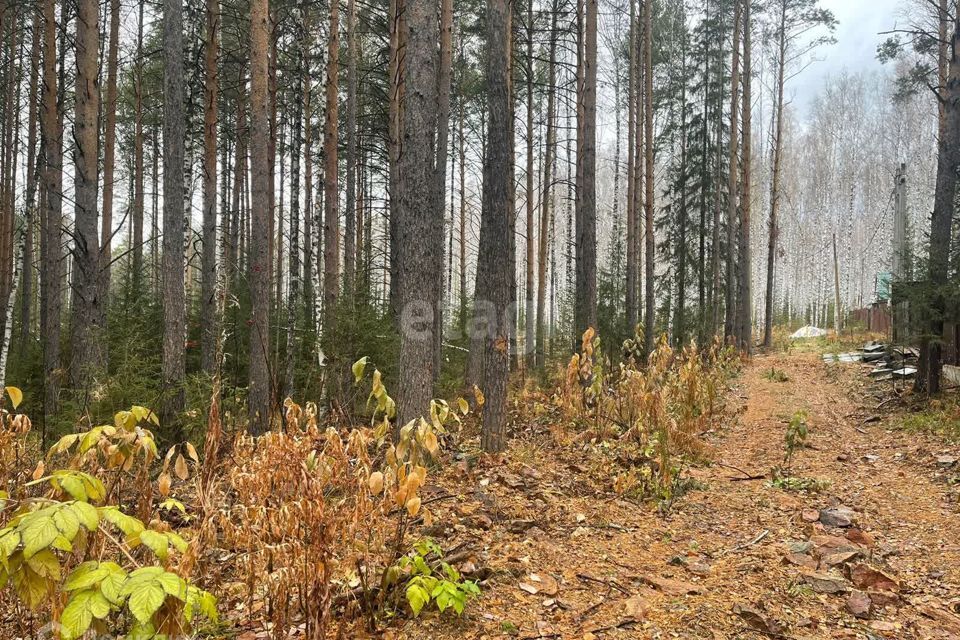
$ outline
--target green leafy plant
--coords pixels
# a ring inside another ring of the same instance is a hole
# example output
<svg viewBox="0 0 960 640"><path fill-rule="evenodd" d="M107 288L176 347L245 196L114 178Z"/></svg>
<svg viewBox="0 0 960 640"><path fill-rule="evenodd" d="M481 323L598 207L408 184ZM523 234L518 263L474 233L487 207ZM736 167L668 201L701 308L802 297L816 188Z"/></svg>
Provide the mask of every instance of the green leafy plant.
<svg viewBox="0 0 960 640"><path fill-rule="evenodd" d="M807 419L808 417L805 411L795 411L788 424L785 435L785 455L782 465L784 469L788 469L795 453L806 445L806 441L809 434Z"/></svg>
<svg viewBox="0 0 960 640"><path fill-rule="evenodd" d="M784 445L785 452L782 463L771 470L771 486L788 491L798 491L819 492L825 490L831 483L827 480L792 476L790 469L793 459L796 453L805 446L809 434L808 417L806 411L798 410L793 415L789 421L785 432Z"/></svg>
<svg viewBox="0 0 960 640"><path fill-rule="evenodd" d="M419 616L424 609L433 605L441 614L450 609L461 615L470 601L480 596L480 589L475 581L465 580L455 568L443 560L443 552L439 545L431 539L424 539L415 544L411 552L398 561L397 566L400 575L407 575L404 591L407 603L415 617ZM428 561L428 556L439 559L432 568Z"/></svg>
<svg viewBox="0 0 960 640"><path fill-rule="evenodd" d="M44 473L45 463L40 461L30 481L22 483L0 505L0 589L9 587L24 606L58 619L61 640L75 640L90 631L106 634L125 628L128 638L174 637L190 632L198 614L214 622L217 618L216 599L175 572L171 566L171 551L186 555L190 544L157 518L148 526L116 505L104 504L112 494L96 473L113 469L111 488L116 488L119 474L131 471L135 459L141 460L146 470L157 455L153 435L141 425L156 421L155 414L139 406L130 411L117 413L115 423L65 437L52 448L49 458L72 451L71 467ZM10 414L3 414L3 424L9 427L18 423ZM140 547L151 550L154 561L138 551Z"/></svg>

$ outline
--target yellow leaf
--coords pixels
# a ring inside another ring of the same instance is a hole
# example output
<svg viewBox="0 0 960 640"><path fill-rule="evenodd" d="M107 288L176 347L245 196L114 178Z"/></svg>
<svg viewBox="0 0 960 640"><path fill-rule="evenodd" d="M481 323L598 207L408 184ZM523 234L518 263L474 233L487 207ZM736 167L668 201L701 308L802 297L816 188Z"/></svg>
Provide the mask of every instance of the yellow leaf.
<svg viewBox="0 0 960 640"><path fill-rule="evenodd" d="M160 495L165 498L169 495L171 484L171 478L169 474L165 472L160 475L158 479L158 486Z"/></svg>
<svg viewBox="0 0 960 640"><path fill-rule="evenodd" d="M456 399L458 406L462 415L466 415L469 411L469 404L464 398L460 397Z"/></svg>
<svg viewBox="0 0 960 640"><path fill-rule="evenodd" d="M474 392L476 403L478 408L483 406L485 398L483 393L477 385L474 385Z"/></svg>
<svg viewBox="0 0 960 640"><path fill-rule="evenodd" d="M370 477L368 483L371 492L375 495L379 495L382 491L384 487L384 475L380 472L373 472Z"/></svg>
<svg viewBox="0 0 960 640"><path fill-rule="evenodd" d="M421 500L419 496L415 496L406 502L406 510L410 516L416 516L420 509L421 505Z"/></svg>
<svg viewBox="0 0 960 640"><path fill-rule="evenodd" d="M197 452L193 444L189 442L185 442L185 447L188 455L195 463L199 464L199 460Z"/></svg>
<svg viewBox="0 0 960 640"><path fill-rule="evenodd" d="M425 448L429 451L431 455L435 457L437 454L439 449L439 445L437 437L433 432L428 432L424 437L424 444Z"/></svg>
<svg viewBox="0 0 960 640"><path fill-rule="evenodd" d="M352 371L355 378L355 383L359 384L363 377L364 372L368 359L366 356L355 362L352 366Z"/></svg>
<svg viewBox="0 0 960 640"><path fill-rule="evenodd" d="M32 479L35 481L43 477L45 470L45 464L43 460L40 460L37 465L32 475Z"/></svg>
<svg viewBox="0 0 960 640"><path fill-rule="evenodd" d="M13 409L17 409L17 407L21 404L23 397L23 393L19 388L12 386L7 386L6 391L9 396L11 400Z"/></svg>
<svg viewBox="0 0 960 640"><path fill-rule="evenodd" d="M182 454L178 454L174 467L174 471L178 478L182 480L186 480L189 474L189 473L186 461Z"/></svg>

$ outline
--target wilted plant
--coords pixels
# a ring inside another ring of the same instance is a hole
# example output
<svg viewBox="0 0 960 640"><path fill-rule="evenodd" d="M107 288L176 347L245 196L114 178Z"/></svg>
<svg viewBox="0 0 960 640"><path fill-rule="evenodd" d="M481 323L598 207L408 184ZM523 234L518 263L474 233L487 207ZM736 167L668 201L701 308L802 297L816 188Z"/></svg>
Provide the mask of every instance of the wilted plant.
<svg viewBox="0 0 960 640"><path fill-rule="evenodd" d="M376 369L370 379L370 426L340 431L332 424L321 426L317 406L311 402L302 407L289 398L285 402L285 430L256 437L242 435L236 441L225 485L232 502L222 511L223 544L242 558L236 568L243 574L248 610L255 611L255 601L265 601L263 624L276 637L284 637L294 626L303 625L307 637L322 637L332 628L333 612L363 612L371 628L401 582L399 573L389 571L407 551L406 538L411 523L432 520L421 495L430 465L439 452L439 441L451 421L460 420L457 411L442 401L431 402L430 415L400 426L395 443L392 438L396 407ZM357 385L363 380L367 362L365 358L352 366ZM458 401L459 414L467 413L467 403Z"/></svg>
<svg viewBox="0 0 960 640"><path fill-rule="evenodd" d="M567 380L561 403L569 418L585 427L582 437L596 441L619 440L622 446L635 447L643 466L615 479L615 488L621 493L635 492L665 498L672 496L677 469L672 460L674 454L701 456L707 451L700 437L709 428L717 414L716 404L721 388L737 361L735 352L717 341L703 353L693 343L679 351L674 350L664 336L646 358L642 357L642 336L638 335L624 343L625 360L616 371L606 375L593 361L594 351L599 341L590 329L584 334L581 353L573 356L567 369Z"/></svg>

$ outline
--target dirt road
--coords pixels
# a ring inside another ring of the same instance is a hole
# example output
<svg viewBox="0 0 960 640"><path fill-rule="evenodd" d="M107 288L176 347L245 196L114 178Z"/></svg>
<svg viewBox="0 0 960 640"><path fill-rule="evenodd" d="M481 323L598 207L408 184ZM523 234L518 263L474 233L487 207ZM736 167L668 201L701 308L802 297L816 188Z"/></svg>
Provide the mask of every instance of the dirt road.
<svg viewBox="0 0 960 640"><path fill-rule="evenodd" d="M393 635L412 638L864 638L960 638L960 512L956 492L960 469L938 468L936 457L958 452L942 441L893 429L893 416L871 421L877 404L858 365L826 365L817 354L757 356L734 384L730 403L736 417L707 437L717 464L687 470L701 485L677 501L666 516L596 488L606 470L592 467L589 459L553 462L554 452L540 448L535 440L519 442L503 465L457 481L474 487L437 515L448 545L474 550L466 561L491 573L484 595L461 620L442 618L407 624ZM800 409L808 414L808 447L796 453L790 475L826 484L821 491L786 490L771 485L769 470L783 460L786 423ZM787 381L772 380L771 368L785 372Z"/></svg>

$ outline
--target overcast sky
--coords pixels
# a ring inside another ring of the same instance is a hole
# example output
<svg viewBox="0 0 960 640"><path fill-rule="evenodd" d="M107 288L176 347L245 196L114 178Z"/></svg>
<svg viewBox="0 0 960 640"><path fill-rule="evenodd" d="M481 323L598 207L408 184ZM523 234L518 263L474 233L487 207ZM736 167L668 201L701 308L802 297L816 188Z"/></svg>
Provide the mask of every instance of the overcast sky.
<svg viewBox="0 0 960 640"><path fill-rule="evenodd" d="M838 43L820 50L817 55L820 61L815 63L794 80L792 91L797 105L802 112L822 86L826 77L846 69L852 72L876 70L882 67L876 59L877 45L888 36L877 35L883 31L890 31L898 20L902 21L903 0L821 0L821 6L831 9L839 22L835 34Z"/></svg>

